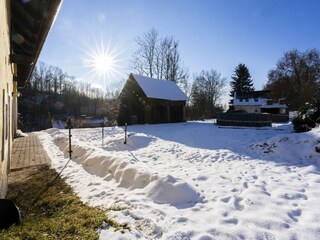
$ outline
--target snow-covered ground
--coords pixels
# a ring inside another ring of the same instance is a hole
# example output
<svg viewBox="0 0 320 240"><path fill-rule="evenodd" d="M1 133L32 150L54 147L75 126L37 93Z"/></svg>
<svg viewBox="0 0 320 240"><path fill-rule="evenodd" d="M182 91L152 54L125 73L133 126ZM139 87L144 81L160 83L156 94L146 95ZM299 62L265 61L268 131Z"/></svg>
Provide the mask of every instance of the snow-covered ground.
<svg viewBox="0 0 320 240"><path fill-rule="evenodd" d="M220 128L210 121L170 124L128 126L129 135L128 144L124 144L124 129L119 127L105 128L104 147L102 149L101 128L91 129L72 129L72 145L73 155L72 160L62 174L83 200L93 206L121 206L127 209L120 211L114 211L108 214L121 223L128 223L132 231L124 234L109 229L101 230L100 239L191 239L207 240L212 239L320 239L320 154L315 151L320 141L320 129L315 129L310 132L298 134L293 132L290 124L278 125L268 128ZM68 130L49 129L38 134L52 160L52 166L59 170L64 166L68 159Z"/></svg>

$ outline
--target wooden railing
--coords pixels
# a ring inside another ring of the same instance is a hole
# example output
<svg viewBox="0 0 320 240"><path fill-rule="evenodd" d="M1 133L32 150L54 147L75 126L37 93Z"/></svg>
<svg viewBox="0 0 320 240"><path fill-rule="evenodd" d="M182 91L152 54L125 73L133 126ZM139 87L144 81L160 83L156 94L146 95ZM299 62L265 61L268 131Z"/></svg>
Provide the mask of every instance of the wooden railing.
<svg viewBox="0 0 320 240"><path fill-rule="evenodd" d="M272 122L276 123L287 122L289 121L289 115L283 114L271 114Z"/></svg>
<svg viewBox="0 0 320 240"><path fill-rule="evenodd" d="M271 126L272 124L272 118L270 114L266 114L246 113L221 113L217 114L217 125L226 126L239 126L258 127Z"/></svg>

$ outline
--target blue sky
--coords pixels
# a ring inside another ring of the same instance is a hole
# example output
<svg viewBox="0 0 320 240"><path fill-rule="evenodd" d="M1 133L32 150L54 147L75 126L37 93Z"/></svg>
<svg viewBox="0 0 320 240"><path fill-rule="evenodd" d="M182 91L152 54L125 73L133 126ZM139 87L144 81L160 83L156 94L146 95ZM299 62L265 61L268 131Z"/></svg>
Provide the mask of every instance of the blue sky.
<svg viewBox="0 0 320 240"><path fill-rule="evenodd" d="M135 38L155 27L160 36L172 36L179 41L181 58L191 74L210 69L217 70L229 82L236 66L240 63L246 64L252 76L256 90L260 90L267 81L267 74L269 70L275 67L278 60L282 57L284 52L294 49L303 51L314 48L320 49L320 0L264 0L130 0L64 0L57 18L44 46L39 60L58 67L71 75L90 83L105 86L117 80L125 79L130 71L130 60L133 52L137 47L135 43ZM103 78L86 65L86 59L103 47L116 56L118 73ZM228 99L227 92L224 102Z"/></svg>

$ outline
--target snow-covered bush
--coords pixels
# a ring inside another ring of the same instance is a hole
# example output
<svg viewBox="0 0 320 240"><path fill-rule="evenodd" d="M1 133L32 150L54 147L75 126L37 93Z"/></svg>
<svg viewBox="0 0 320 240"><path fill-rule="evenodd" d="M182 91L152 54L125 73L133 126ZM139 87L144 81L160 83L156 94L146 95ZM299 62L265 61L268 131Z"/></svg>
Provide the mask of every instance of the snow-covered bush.
<svg viewBox="0 0 320 240"><path fill-rule="evenodd" d="M297 117L292 120L292 123L295 131L298 132L304 132L309 131L313 128L317 126L320 122L320 108L314 107L311 105L307 103L299 112Z"/></svg>

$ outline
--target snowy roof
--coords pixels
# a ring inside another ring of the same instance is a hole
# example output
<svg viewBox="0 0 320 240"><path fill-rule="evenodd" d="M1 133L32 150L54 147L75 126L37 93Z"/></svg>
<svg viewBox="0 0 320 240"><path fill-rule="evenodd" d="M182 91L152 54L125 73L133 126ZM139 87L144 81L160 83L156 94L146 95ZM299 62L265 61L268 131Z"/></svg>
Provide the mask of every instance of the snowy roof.
<svg viewBox="0 0 320 240"><path fill-rule="evenodd" d="M235 93L234 98L233 105L236 106L260 106L267 103L267 96L268 91L252 91L248 92L239 92Z"/></svg>
<svg viewBox="0 0 320 240"><path fill-rule="evenodd" d="M148 98L161 99L175 101L186 101L190 99L185 95L185 94L177 85L177 84L172 81L155 79L153 78L143 76L136 74L132 74L131 72L131 75L137 82L141 88Z"/></svg>
<svg viewBox="0 0 320 240"><path fill-rule="evenodd" d="M267 90L260 90L262 91L257 91L241 92L236 92L236 94L235 94L237 99L255 98L267 98L267 94L270 92Z"/></svg>
<svg viewBox="0 0 320 240"><path fill-rule="evenodd" d="M235 106L260 106L267 103L267 99L265 98L258 98L254 99L254 98L241 99L235 98L233 104Z"/></svg>
<svg viewBox="0 0 320 240"><path fill-rule="evenodd" d="M262 108L287 108L289 107L285 104L283 104L275 103L270 105L264 104L260 107Z"/></svg>

